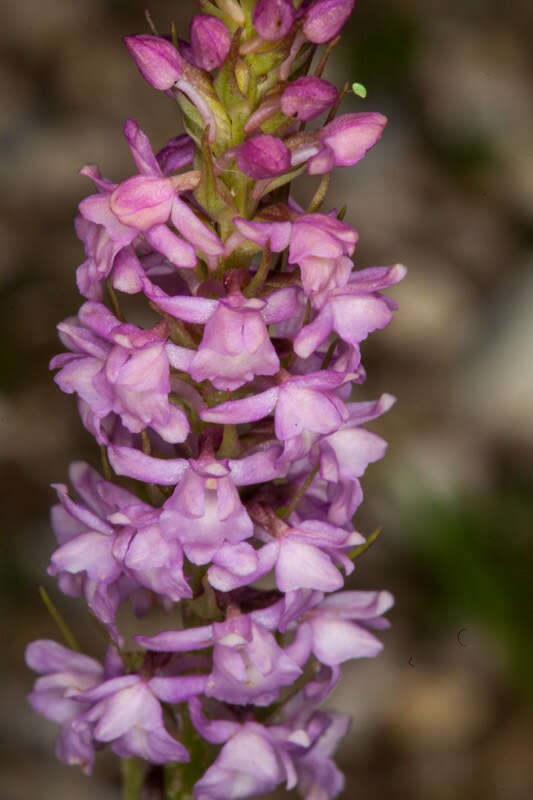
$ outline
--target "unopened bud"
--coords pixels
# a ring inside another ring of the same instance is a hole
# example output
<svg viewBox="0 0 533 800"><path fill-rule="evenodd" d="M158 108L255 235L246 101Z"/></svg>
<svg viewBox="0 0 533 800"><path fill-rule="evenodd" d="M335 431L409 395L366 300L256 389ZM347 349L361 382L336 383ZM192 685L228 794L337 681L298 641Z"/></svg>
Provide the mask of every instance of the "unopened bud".
<svg viewBox="0 0 533 800"><path fill-rule="evenodd" d="M242 172L255 179L263 179L277 176L288 170L291 162L290 152L282 140L270 135L260 135L247 140L239 149L236 156L237 165Z"/></svg>
<svg viewBox="0 0 533 800"><path fill-rule="evenodd" d="M228 54L231 46L231 39L228 29L219 19L211 15L198 14L193 17L190 28L190 37L193 59L196 66L205 70L211 71L221 66Z"/></svg>
<svg viewBox="0 0 533 800"><path fill-rule="evenodd" d="M352 12L355 4L355 0L317 0L308 10L303 26L303 32L307 39L316 44L322 44L331 41L340 31L348 19Z"/></svg>
<svg viewBox="0 0 533 800"><path fill-rule="evenodd" d="M322 113L335 103L338 98L338 91L334 85L323 79L310 76L306 76L298 79L286 88L281 98L281 108L286 117L295 116L301 121L311 120Z"/></svg>
<svg viewBox="0 0 533 800"><path fill-rule="evenodd" d="M270 41L278 41L286 35L294 22L295 14L292 4L289 0L260 0L255 8L252 21L257 32L263 39Z"/></svg>
<svg viewBox="0 0 533 800"><path fill-rule="evenodd" d="M124 41L128 50L135 61L142 75L151 86L159 90L167 90L171 88L182 74L184 61L174 46L168 41L162 38L150 35L125 36Z"/></svg>

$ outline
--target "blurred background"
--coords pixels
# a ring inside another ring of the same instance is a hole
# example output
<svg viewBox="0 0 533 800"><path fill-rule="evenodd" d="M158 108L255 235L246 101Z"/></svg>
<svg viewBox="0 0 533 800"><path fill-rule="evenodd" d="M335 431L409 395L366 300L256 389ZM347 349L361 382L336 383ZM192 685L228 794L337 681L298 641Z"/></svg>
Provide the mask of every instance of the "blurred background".
<svg viewBox="0 0 533 800"><path fill-rule="evenodd" d="M342 111L377 110L390 118L379 145L355 168L335 173L329 203L348 206L348 220L359 230L358 267L402 261L410 268L406 281L391 292L401 308L387 331L373 335L363 349L369 381L357 390L357 399L369 399L384 391L397 395L398 405L373 427L391 443L386 460L369 468L358 526L366 534L383 524L382 538L359 560L350 588L391 588L397 599L384 651L376 661L350 663L332 705L354 715L352 731L339 750L339 764L348 773L345 797L366 800L528 800L532 797L533 669L532 526L533 394L533 147L533 6L523 1L455 0L360 0L325 76L338 83L357 81L367 86L368 99L347 98ZM1 676L5 697L0 719L1 799L116 800L120 790L113 760L101 757L92 779L53 760L55 726L36 716L24 703L33 678L22 662L24 646L31 638L58 636L38 597L38 583L44 583L87 647L99 653L103 645L77 603L61 597L43 572L54 543L48 520L52 481L65 481L68 461L82 457L96 463L97 453L77 418L73 399L60 394L47 371L48 358L58 351L54 325L78 309L73 270L84 259L71 223L78 202L93 187L75 172L85 162L98 162L104 175L120 181L133 169L120 131L125 117L135 117L158 148L180 131L174 104L144 84L121 42L123 33L145 32L144 0L20 0L4 4L0 29L1 167L5 187L0 198L1 480L5 518L0 545L0 605L3 615ZM182 33L195 6L182 0L152 0L149 8L161 31L174 19Z"/></svg>

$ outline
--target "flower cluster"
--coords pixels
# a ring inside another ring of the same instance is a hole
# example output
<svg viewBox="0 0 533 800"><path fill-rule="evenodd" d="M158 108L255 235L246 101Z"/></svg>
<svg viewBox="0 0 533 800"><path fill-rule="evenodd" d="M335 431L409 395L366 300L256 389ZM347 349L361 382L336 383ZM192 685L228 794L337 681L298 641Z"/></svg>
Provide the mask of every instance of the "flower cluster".
<svg viewBox="0 0 533 800"><path fill-rule="evenodd" d="M107 743L120 758L138 757L165 767L174 795L209 800L253 797L282 784L308 798L335 798L344 780L330 756L349 726L347 716L317 710L339 680L340 666L347 659L376 656L383 646L371 630L388 627L383 615L393 604L389 592L342 590L365 539L351 523L363 497L360 480L368 465L384 456L386 442L363 426L392 407L390 394L366 403L351 400L353 384L365 381L360 346L370 333L389 325L396 305L382 292L404 277L403 265L354 269L353 256L359 234L336 211L320 212L331 169L355 164L379 138L386 121L379 113L336 114L342 96L322 75L324 56L315 67L318 46L332 43L353 10L353 0L219 0L191 21L189 42L155 34L125 37L128 50L148 84L177 100L187 129L155 153L145 133L130 118L123 129L137 172L117 184L102 177L94 165L81 169L97 190L80 203L76 229L87 256L76 275L84 301L78 313L57 326L66 351L51 361L59 388L76 395L82 422L102 448L102 474L81 461L70 465L70 486L59 485L51 519L58 543L47 569L67 596L82 596L110 639L104 664L46 639L29 645L26 662L40 675L29 699L35 710L61 725L56 755L90 772L95 750ZM143 618L158 605L159 628L126 642L116 616L121 605ZM301 208L290 193L290 182L303 171L323 177L309 209ZM138 295L136 322L125 320L121 307L122 295ZM323 126L306 131L306 122L327 114Z"/></svg>

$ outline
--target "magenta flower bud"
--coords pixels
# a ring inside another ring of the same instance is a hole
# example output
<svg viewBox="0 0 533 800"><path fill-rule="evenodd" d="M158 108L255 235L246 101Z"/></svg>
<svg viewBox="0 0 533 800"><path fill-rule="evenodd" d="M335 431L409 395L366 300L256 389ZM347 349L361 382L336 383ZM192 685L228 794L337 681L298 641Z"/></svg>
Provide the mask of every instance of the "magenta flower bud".
<svg viewBox="0 0 533 800"><path fill-rule="evenodd" d="M142 75L151 86L159 90L169 90L182 74L184 60L173 45L165 39L149 35L125 36L124 41L128 50L135 61Z"/></svg>
<svg viewBox="0 0 533 800"><path fill-rule="evenodd" d="M352 12L355 4L355 0L317 0L311 7L307 13L303 28L303 32L307 39L316 44L322 44L332 40L340 31L348 19Z"/></svg>
<svg viewBox="0 0 533 800"><path fill-rule="evenodd" d="M338 92L335 86L326 80L310 76L305 76L298 79L287 87L281 96L281 108L285 116L295 116L301 121L308 121L318 116L335 103L338 98Z"/></svg>
<svg viewBox="0 0 533 800"><path fill-rule="evenodd" d="M162 172L165 176L177 171L188 165L193 161L194 155L194 141L186 134L181 134L170 139L167 145L157 153L156 158Z"/></svg>
<svg viewBox="0 0 533 800"><path fill-rule="evenodd" d="M320 135L321 142L334 153L335 166L351 166L358 162L365 154L380 138L387 121L386 117L378 112L346 114L339 117L325 127Z"/></svg>
<svg viewBox="0 0 533 800"><path fill-rule="evenodd" d="M282 140L274 136L268 135L259 135L246 141L239 149L236 156L237 165L241 171L256 180L270 178L281 174L290 168L291 160L290 152Z"/></svg>
<svg viewBox="0 0 533 800"><path fill-rule="evenodd" d="M294 9L290 0L259 0L255 8L253 15L253 23L258 34L264 39L270 41L278 41L284 37L290 29L294 21L295 14Z"/></svg>
<svg viewBox="0 0 533 800"><path fill-rule="evenodd" d="M228 30L224 24L214 16L205 14L198 14L193 17L190 28L190 40L194 64L200 68L211 71L221 66L229 52L231 45L231 38Z"/></svg>
<svg viewBox="0 0 533 800"><path fill-rule="evenodd" d="M154 225L165 223L170 215L173 200L176 195L172 183L165 178L149 175L135 175L118 185L111 195L110 200L110 209L124 225L129 225L144 231Z"/></svg>

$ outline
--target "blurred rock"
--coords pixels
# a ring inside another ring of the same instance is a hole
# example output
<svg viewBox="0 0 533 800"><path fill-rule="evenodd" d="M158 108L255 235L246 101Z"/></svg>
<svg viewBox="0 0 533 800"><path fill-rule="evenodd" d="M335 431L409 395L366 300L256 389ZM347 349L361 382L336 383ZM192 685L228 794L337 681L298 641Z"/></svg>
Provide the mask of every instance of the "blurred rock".
<svg viewBox="0 0 533 800"><path fill-rule="evenodd" d="M481 683L475 680L474 676L463 673L429 671L418 663L402 681L401 689L388 708L389 729L391 736L400 743L403 750L423 753L430 751L446 752L466 749L486 730L492 719L490 698Z"/></svg>
<svg viewBox="0 0 533 800"><path fill-rule="evenodd" d="M533 262L529 262L526 269L520 271L508 287L506 292L499 295L478 325L475 348L468 362L458 373L457 394L459 412L469 418L487 436L495 437L502 440L509 439L531 446L533 442L533 419L531 411L531 399L533 395L533 318L531 311L533 300Z"/></svg>

